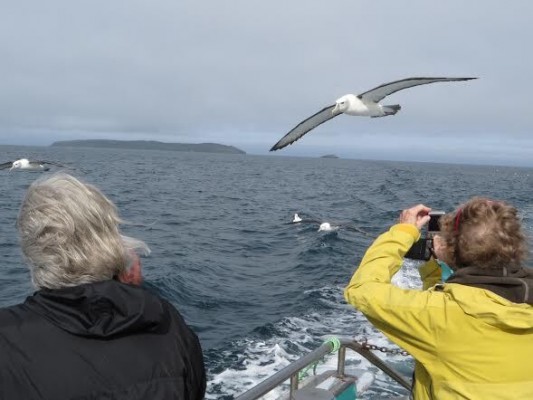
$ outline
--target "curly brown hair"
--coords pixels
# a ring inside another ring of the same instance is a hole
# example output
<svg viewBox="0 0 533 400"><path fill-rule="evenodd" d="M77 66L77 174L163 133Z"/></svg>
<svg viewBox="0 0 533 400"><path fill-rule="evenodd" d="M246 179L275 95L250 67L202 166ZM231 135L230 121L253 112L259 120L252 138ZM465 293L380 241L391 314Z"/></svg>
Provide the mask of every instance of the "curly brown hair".
<svg viewBox="0 0 533 400"><path fill-rule="evenodd" d="M450 266L457 268L472 266L490 269L498 269L504 267L521 267L528 254L527 241L520 222L516 208L503 202L481 197L474 197L458 208L455 212L444 215L440 220L441 235L445 242L447 256Z"/></svg>

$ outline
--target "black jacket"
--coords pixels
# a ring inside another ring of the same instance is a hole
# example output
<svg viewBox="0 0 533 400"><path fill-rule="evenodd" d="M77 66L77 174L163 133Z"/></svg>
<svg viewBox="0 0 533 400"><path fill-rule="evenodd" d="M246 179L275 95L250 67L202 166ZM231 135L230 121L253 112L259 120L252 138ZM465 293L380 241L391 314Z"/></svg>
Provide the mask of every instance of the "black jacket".
<svg viewBox="0 0 533 400"><path fill-rule="evenodd" d="M172 305L141 288L112 281L107 281L56 290L40 290L22 304L0 309L0 399L27 400L35 399L58 400L86 399L113 400L203 399L206 385L202 351L197 337L187 326L179 313Z"/></svg>

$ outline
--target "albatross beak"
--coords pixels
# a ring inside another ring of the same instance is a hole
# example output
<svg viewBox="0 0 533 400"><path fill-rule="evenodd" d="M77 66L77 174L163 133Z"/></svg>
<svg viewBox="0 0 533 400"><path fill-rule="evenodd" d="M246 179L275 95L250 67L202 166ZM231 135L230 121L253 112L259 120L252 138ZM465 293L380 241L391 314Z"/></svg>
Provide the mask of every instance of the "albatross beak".
<svg viewBox="0 0 533 400"><path fill-rule="evenodd" d="M335 104L335 106L332 110L332 114L333 114L337 113L339 108L339 104L337 104L339 103Z"/></svg>

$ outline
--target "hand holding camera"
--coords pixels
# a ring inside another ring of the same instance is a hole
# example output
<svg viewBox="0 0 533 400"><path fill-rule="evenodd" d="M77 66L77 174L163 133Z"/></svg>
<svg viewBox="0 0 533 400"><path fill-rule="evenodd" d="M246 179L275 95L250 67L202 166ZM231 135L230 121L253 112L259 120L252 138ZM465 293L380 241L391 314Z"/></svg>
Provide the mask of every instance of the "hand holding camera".
<svg viewBox="0 0 533 400"><path fill-rule="evenodd" d="M436 233L440 231L439 222L440 217L446 213L443 211L431 211L430 208L423 205L418 205L407 210L402 211L400 218L400 223L410 223L416 225L420 231L427 223L427 231L422 233L422 238L413 245L405 255L405 257L417 260L428 260L432 257L433 242L433 238Z"/></svg>
<svg viewBox="0 0 533 400"><path fill-rule="evenodd" d="M399 221L401 223L407 223L415 225L420 230L430 219L429 213L432 209L421 204L418 205L406 210L403 210L400 216Z"/></svg>

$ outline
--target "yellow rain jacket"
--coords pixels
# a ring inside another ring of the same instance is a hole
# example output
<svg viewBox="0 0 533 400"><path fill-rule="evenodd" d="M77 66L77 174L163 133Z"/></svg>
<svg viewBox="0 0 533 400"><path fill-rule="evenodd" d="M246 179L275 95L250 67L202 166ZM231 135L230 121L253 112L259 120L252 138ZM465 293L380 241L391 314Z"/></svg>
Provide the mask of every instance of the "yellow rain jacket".
<svg viewBox="0 0 533 400"><path fill-rule="evenodd" d="M391 284L391 279L401 266L404 254L420 236L418 229L412 224L398 224L379 237L367 251L344 293L347 301L359 310L392 341L410 353L416 359L415 370L414 399L499 399L533 399L533 305L513 303L487 290L460 284L437 284L440 280L440 269L435 261L431 260L420 268L420 274L424 284L424 290L403 289Z"/></svg>

